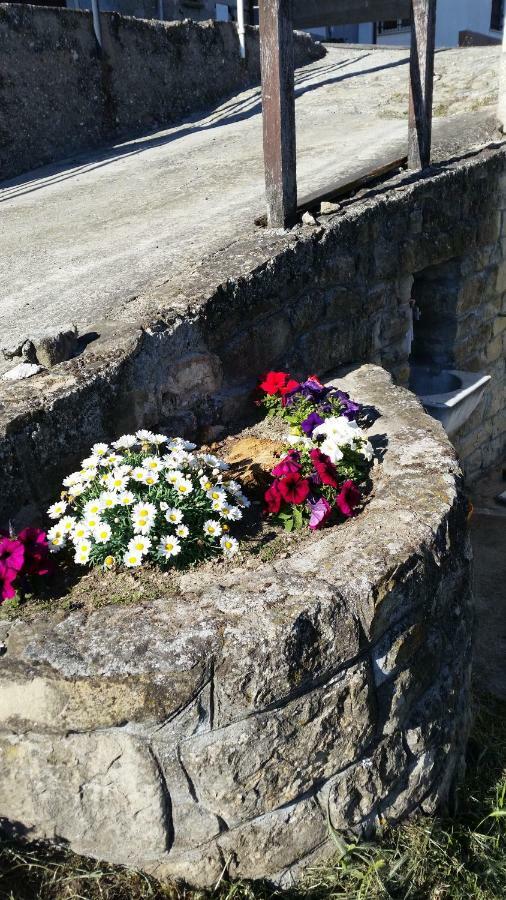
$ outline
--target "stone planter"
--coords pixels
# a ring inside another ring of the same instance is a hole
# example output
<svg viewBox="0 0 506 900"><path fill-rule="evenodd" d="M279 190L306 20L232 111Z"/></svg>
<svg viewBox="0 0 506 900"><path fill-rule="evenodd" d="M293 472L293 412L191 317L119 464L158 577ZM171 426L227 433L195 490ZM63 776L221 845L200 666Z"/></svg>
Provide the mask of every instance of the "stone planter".
<svg viewBox="0 0 506 900"><path fill-rule="evenodd" d="M414 395L396 386L382 369L366 365L338 382L356 398L380 413L369 434L386 453L375 470L373 491L366 509L354 521L301 539L293 552L262 560L252 556L217 575L197 571L180 576L178 590L148 604L117 606L0 623L0 635L8 648L0 660L0 813L6 825L33 837L60 838L80 853L139 867L163 877L180 877L194 885L212 886L225 868L231 877L264 878L286 885L309 863L330 851L327 817L338 830L371 831L380 820L394 822L416 811L430 812L447 801L461 769L469 722L469 682L472 617L465 501L459 493L460 474L455 455L439 423L427 417Z"/></svg>

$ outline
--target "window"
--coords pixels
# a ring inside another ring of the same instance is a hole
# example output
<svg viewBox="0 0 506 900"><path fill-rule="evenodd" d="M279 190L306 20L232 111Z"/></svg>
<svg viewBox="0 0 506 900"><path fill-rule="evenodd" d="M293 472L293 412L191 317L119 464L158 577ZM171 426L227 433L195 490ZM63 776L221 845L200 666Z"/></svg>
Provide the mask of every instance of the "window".
<svg viewBox="0 0 506 900"><path fill-rule="evenodd" d="M496 31L503 31L504 13L504 0L492 0L491 15L490 29Z"/></svg>
<svg viewBox="0 0 506 900"><path fill-rule="evenodd" d="M411 24L409 18L399 18L401 19L385 20L378 23L378 34L398 33L409 30Z"/></svg>

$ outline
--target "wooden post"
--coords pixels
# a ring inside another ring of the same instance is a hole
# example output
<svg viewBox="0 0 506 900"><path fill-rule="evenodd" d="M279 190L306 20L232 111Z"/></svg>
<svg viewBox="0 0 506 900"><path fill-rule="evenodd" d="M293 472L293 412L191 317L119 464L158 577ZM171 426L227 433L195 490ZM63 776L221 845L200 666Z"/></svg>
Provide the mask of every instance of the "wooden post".
<svg viewBox="0 0 506 900"><path fill-rule="evenodd" d="M410 87L408 153L408 168L413 169L422 169L430 164L431 148L432 116L436 12L436 0L412 0L411 52L410 57Z"/></svg>
<svg viewBox="0 0 506 900"><path fill-rule="evenodd" d="M297 204L295 115L292 0L259 0L263 119L263 137L266 195L269 227L279 228L291 225L295 219Z"/></svg>

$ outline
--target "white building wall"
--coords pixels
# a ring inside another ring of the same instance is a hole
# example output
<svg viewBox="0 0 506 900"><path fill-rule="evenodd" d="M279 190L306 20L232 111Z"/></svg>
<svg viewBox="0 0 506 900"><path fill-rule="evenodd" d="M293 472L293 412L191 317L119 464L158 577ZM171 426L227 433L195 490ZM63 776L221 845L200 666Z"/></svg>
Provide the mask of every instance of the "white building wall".
<svg viewBox="0 0 506 900"><path fill-rule="evenodd" d="M501 36L499 32L490 30L492 0L437 0L436 41L436 47L457 47L459 42L459 32L466 30L497 38ZM378 35L378 43L382 45L407 45L411 41L408 31L392 34ZM373 23L366 23L359 26L359 43L372 43L373 37Z"/></svg>

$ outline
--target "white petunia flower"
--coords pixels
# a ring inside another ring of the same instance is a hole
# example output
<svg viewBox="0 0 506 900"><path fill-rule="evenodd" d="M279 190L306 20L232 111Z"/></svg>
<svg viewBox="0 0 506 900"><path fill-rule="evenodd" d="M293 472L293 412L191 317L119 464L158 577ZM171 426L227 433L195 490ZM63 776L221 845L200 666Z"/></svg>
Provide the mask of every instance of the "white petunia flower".
<svg viewBox="0 0 506 900"><path fill-rule="evenodd" d="M189 529L186 525L182 524L181 524L176 527L176 535L180 538L184 538L188 537L189 533Z"/></svg>
<svg viewBox="0 0 506 900"><path fill-rule="evenodd" d="M222 528L219 522L212 520L207 520L204 524L203 529L205 534L211 537L219 537L222 533Z"/></svg>
<svg viewBox="0 0 506 900"><path fill-rule="evenodd" d="M360 447L356 447L359 453L361 453L368 462L372 462L374 455L374 449L369 441L365 441L361 443Z"/></svg>
<svg viewBox="0 0 506 900"><path fill-rule="evenodd" d="M343 459L343 453L338 444L331 438L327 438L320 446L320 449L322 453L329 457L332 463L336 464Z"/></svg>
<svg viewBox="0 0 506 900"><path fill-rule="evenodd" d="M183 516L182 512L178 509L174 508L168 508L165 514L165 517L168 522L174 524L178 524L182 522Z"/></svg>
<svg viewBox="0 0 506 900"><path fill-rule="evenodd" d="M141 535L137 535L131 539L128 545L128 551L138 553L142 555L146 554L149 550L151 546L151 541L147 538Z"/></svg>
<svg viewBox="0 0 506 900"><path fill-rule="evenodd" d="M101 458L105 456L108 453L109 449L108 445L104 443L98 443L93 445L91 449L92 455Z"/></svg>
<svg viewBox="0 0 506 900"><path fill-rule="evenodd" d="M52 519L58 519L65 514L68 507L68 504L64 501L58 501L49 508L47 512L48 516Z"/></svg>
<svg viewBox="0 0 506 900"><path fill-rule="evenodd" d="M360 429L355 421L350 421L343 415L338 417L330 417L314 429L313 434L313 439L316 437L323 437L331 440L339 446L350 445L359 435Z"/></svg>
<svg viewBox="0 0 506 900"><path fill-rule="evenodd" d="M111 528L108 523L102 522L94 529L93 535L97 543L106 543L110 540L111 536Z"/></svg>
<svg viewBox="0 0 506 900"><path fill-rule="evenodd" d="M136 436L131 434L127 434L122 436L114 442L112 443L112 447L118 450L121 449L130 449L135 446L138 442Z"/></svg>
<svg viewBox="0 0 506 900"><path fill-rule="evenodd" d="M158 549L163 558L168 559L179 554L181 551L180 543L178 539L169 535L164 535L161 539Z"/></svg>
<svg viewBox="0 0 506 900"><path fill-rule="evenodd" d="M239 550L239 546L238 541L234 538L228 535L221 537L220 541L220 545L222 549L225 556L232 556L236 554Z"/></svg>
<svg viewBox="0 0 506 900"><path fill-rule="evenodd" d="M123 561L125 566L131 568L136 567L142 564L142 554L134 550L128 549L124 556Z"/></svg>

